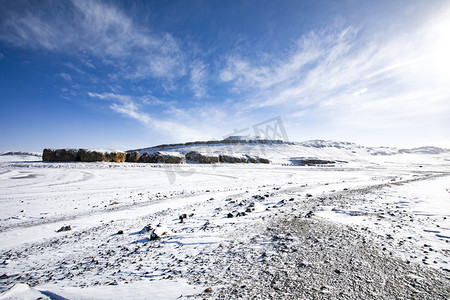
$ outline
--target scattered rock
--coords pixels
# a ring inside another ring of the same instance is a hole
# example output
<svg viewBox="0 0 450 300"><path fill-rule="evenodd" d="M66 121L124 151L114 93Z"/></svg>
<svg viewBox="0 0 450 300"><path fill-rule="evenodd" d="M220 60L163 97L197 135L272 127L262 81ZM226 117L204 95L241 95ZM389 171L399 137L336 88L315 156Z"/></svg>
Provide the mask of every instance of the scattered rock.
<svg viewBox="0 0 450 300"><path fill-rule="evenodd" d="M206 230L210 224L211 223L207 220L200 228L202 230Z"/></svg>
<svg viewBox="0 0 450 300"><path fill-rule="evenodd" d="M80 161L80 154L78 149L57 149L59 150L55 150L55 161L63 162L72 161Z"/></svg>
<svg viewBox="0 0 450 300"><path fill-rule="evenodd" d="M246 163L248 162L248 158L245 156L234 155L220 154L219 157L219 162L232 163Z"/></svg>
<svg viewBox="0 0 450 300"><path fill-rule="evenodd" d="M270 160L269 160L265 158L259 158L259 162L265 164L270 164Z"/></svg>
<svg viewBox="0 0 450 300"><path fill-rule="evenodd" d="M248 162L253 163L258 163L258 158L256 157L251 156L247 155L246 154L247 160Z"/></svg>
<svg viewBox="0 0 450 300"><path fill-rule="evenodd" d="M80 160L86 162L95 162L106 161L106 157L105 153L94 151L89 150L85 149L80 149Z"/></svg>
<svg viewBox="0 0 450 300"><path fill-rule="evenodd" d="M180 223L183 223L186 218L187 220L188 216L188 215L184 213L185 214L181 214L179 217Z"/></svg>
<svg viewBox="0 0 450 300"><path fill-rule="evenodd" d="M153 230L154 230L154 229L151 224L149 224L145 226L144 227L141 231L138 232L141 234L149 232Z"/></svg>
<svg viewBox="0 0 450 300"><path fill-rule="evenodd" d="M164 236L166 236L170 234L170 230L164 227L160 226L161 227L157 227L151 231L150 238L150 240L155 240L160 238Z"/></svg>
<svg viewBox="0 0 450 300"><path fill-rule="evenodd" d="M126 153L119 151L105 151L82 149L56 149L58 150L50 149L44 149L43 154L43 161L50 161L67 162L72 161L95 162L101 161L108 162L124 162L126 157Z"/></svg>
<svg viewBox="0 0 450 300"><path fill-rule="evenodd" d="M135 151L133 152L128 152L126 153L126 157L125 161L128 162L139 162L140 156L139 152Z"/></svg>
<svg viewBox="0 0 450 300"><path fill-rule="evenodd" d="M56 157L56 150L52 149L45 149L44 148L42 157L43 161L55 161Z"/></svg>
<svg viewBox="0 0 450 300"><path fill-rule="evenodd" d="M227 217L230 218L241 216L241 213L237 211L232 211L234 212L228 213Z"/></svg>
<svg viewBox="0 0 450 300"><path fill-rule="evenodd" d="M291 158L290 161L293 165L298 166L312 166L330 164L335 164L336 162L337 161L321 160L323 159L313 158ZM347 162L341 161L342 162L346 163Z"/></svg>
<svg viewBox="0 0 450 300"><path fill-rule="evenodd" d="M197 151L191 151L186 154L186 159L192 161L206 164L219 163L219 155L211 154L204 154Z"/></svg>
<svg viewBox="0 0 450 300"><path fill-rule="evenodd" d="M161 152L157 152L150 156L150 162L161 163L166 163L179 164L186 163L186 159L184 155L179 153Z"/></svg>
<svg viewBox="0 0 450 300"><path fill-rule="evenodd" d="M148 152L143 153L140 157L139 160L140 163L150 163L150 156Z"/></svg>
<svg viewBox="0 0 450 300"><path fill-rule="evenodd" d="M68 231L72 230L72 229L71 225L66 225L68 226L62 226L59 230L58 228L57 232L61 232Z"/></svg>
<svg viewBox="0 0 450 300"><path fill-rule="evenodd" d="M314 216L314 212L312 211L308 211L310 212L306 213L305 218L312 218L310 217Z"/></svg>

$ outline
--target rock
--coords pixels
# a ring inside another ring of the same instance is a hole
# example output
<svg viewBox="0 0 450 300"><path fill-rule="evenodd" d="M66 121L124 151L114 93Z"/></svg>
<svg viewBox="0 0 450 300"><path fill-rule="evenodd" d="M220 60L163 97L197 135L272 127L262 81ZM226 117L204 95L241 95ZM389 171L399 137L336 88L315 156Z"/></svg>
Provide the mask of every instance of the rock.
<svg viewBox="0 0 450 300"><path fill-rule="evenodd" d="M245 216L246 214L246 212L242 212L234 211L232 212L227 214L227 217L230 218L242 216Z"/></svg>
<svg viewBox="0 0 450 300"><path fill-rule="evenodd" d="M258 163L258 159L257 158L252 156L246 155L247 159L248 162L253 163Z"/></svg>
<svg viewBox="0 0 450 300"><path fill-rule="evenodd" d="M157 152L151 155L150 156L150 162L161 163L170 163L177 164L186 163L186 159L184 155L179 153L159 152Z"/></svg>
<svg viewBox="0 0 450 300"><path fill-rule="evenodd" d="M270 160L269 160L265 158L259 158L259 162L265 164L270 164Z"/></svg>
<svg viewBox="0 0 450 300"><path fill-rule="evenodd" d="M57 232L61 232L68 231L72 230L72 229L71 225L66 225L68 226L62 226L59 230L58 228Z"/></svg>
<svg viewBox="0 0 450 300"><path fill-rule="evenodd" d="M55 161L63 162L72 161L80 161L80 157L79 150L77 149L57 149L59 150L55 150Z"/></svg>
<svg viewBox="0 0 450 300"><path fill-rule="evenodd" d="M196 151L191 151L186 154L186 159L192 161L206 164L219 163L219 155L210 154L212 155L204 154L200 153Z"/></svg>
<svg viewBox="0 0 450 300"><path fill-rule="evenodd" d="M312 218L310 217L314 216L314 212L312 211L308 211L310 212L306 213L305 218Z"/></svg>
<svg viewBox="0 0 450 300"><path fill-rule="evenodd" d="M208 293L212 293L213 292L212 287L209 287L205 289L204 292Z"/></svg>
<svg viewBox="0 0 450 300"><path fill-rule="evenodd" d="M117 233L119 235L120 235L124 234L123 230L119 230Z"/></svg>
<svg viewBox="0 0 450 300"><path fill-rule="evenodd" d="M313 195L309 193L307 193L306 196L308 198L313 197Z"/></svg>
<svg viewBox="0 0 450 300"><path fill-rule="evenodd" d="M80 160L84 162L97 162L106 161L106 155L103 153L86 149L80 149Z"/></svg>
<svg viewBox="0 0 450 300"><path fill-rule="evenodd" d="M56 155L56 150L52 149L45 149L44 148L42 157L43 161L55 161Z"/></svg>
<svg viewBox="0 0 450 300"><path fill-rule="evenodd" d="M150 240L155 240L161 238L161 237L169 235L170 231L170 230L164 227L160 226L161 227L157 227L151 231L150 236Z"/></svg>
<svg viewBox="0 0 450 300"><path fill-rule="evenodd" d="M186 159L183 154L178 153L162 152L156 152L152 154L146 152L142 154L143 155L139 158L139 162L146 163L169 163L178 164L185 163Z"/></svg>
<svg viewBox="0 0 450 300"><path fill-rule="evenodd" d="M241 215L240 214L238 211L234 211L227 214L228 219L229 218L237 217Z"/></svg>
<svg viewBox="0 0 450 300"><path fill-rule="evenodd" d="M323 159L313 158L291 158L290 161L293 165L298 166L313 166L329 164L335 164L336 162L337 161L321 160ZM341 161L339 162L346 163L345 161Z"/></svg>
<svg viewBox="0 0 450 300"><path fill-rule="evenodd" d="M149 232L153 230L154 230L154 229L151 224L149 224L145 226L144 227L141 231L138 232L141 234Z"/></svg>
<svg viewBox="0 0 450 300"><path fill-rule="evenodd" d="M228 163L247 163L248 161L247 157L243 156L232 155L222 154L220 155L219 156L219 162Z"/></svg>
<svg viewBox="0 0 450 300"><path fill-rule="evenodd" d="M125 162L126 156L127 155L123 152L117 151L104 151L94 150L80 149L79 151L80 159L81 161L86 162Z"/></svg>
<svg viewBox="0 0 450 300"><path fill-rule="evenodd" d="M128 162L139 162L140 155L139 152L135 151L133 152L128 152L126 153L126 157L125 161Z"/></svg>
<svg viewBox="0 0 450 300"><path fill-rule="evenodd" d="M248 163L248 158L245 156L240 157L238 158L242 161L239 162L244 163Z"/></svg>
<svg viewBox="0 0 450 300"><path fill-rule="evenodd" d="M233 156L224 154L220 154L219 157L219 162L235 163L235 160Z"/></svg>
<svg viewBox="0 0 450 300"><path fill-rule="evenodd" d="M244 206L248 203L247 202L245 199L241 201L241 203L240 201L238 205L240 206Z"/></svg>
<svg viewBox="0 0 450 300"><path fill-rule="evenodd" d="M139 159L139 162L144 163L150 163L150 156L148 152L146 152L142 154Z"/></svg>
<svg viewBox="0 0 450 300"><path fill-rule="evenodd" d="M179 216L180 222L181 223L182 223L185 221L183 220L188 218L188 215L186 214L182 214Z"/></svg>
<svg viewBox="0 0 450 300"><path fill-rule="evenodd" d="M43 154L43 161L54 161L65 162L72 161L95 162L99 161L112 162L124 162L126 157L126 153L119 151L103 151L83 149L56 149L58 150L50 149L44 149Z"/></svg>
<svg viewBox="0 0 450 300"><path fill-rule="evenodd" d="M111 152L107 152L106 155L107 161L112 162L125 162L126 160L126 153L119 151L113 151Z"/></svg>

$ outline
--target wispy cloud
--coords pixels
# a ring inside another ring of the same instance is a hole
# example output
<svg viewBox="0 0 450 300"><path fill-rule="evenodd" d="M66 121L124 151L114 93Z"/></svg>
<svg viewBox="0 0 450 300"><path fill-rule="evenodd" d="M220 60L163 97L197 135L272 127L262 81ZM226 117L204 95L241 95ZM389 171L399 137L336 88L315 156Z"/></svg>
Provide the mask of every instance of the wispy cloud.
<svg viewBox="0 0 450 300"><path fill-rule="evenodd" d="M450 87L448 83L450 63L448 56L443 54L442 48L450 50L450 38L442 36L444 32L450 30L450 22L448 18L440 17L406 35L362 37L363 31L351 26L345 28L313 32L300 38L292 52L285 57L281 58L267 54L263 58L245 59L238 55L230 56L220 74L220 79L231 87L245 102L245 109L275 108L280 109L293 118L305 117L305 110L321 115L329 124L368 127L373 126L375 122L394 128L402 121L408 118L414 122L419 122L418 116L427 117L449 113Z"/></svg>
<svg viewBox="0 0 450 300"><path fill-rule="evenodd" d="M149 105L154 106L167 105L171 105L163 101L162 101L151 95L138 96L134 96L121 94L109 92L99 93L88 92L88 96L92 98L97 98L99 99L111 101L123 103L131 103L135 102L144 105L148 106Z"/></svg>
<svg viewBox="0 0 450 300"><path fill-rule="evenodd" d="M71 81L72 79L70 75L66 73L62 72L64 73L60 73L59 76L65 80L67 81Z"/></svg>
<svg viewBox="0 0 450 300"><path fill-rule="evenodd" d="M125 103L114 103L109 107L115 112L119 113L136 120L148 126L152 125L153 121L148 114L140 112L138 108L134 102L127 102Z"/></svg>
<svg viewBox="0 0 450 300"><path fill-rule="evenodd" d="M56 76L66 80L62 90L65 96L97 98L99 105L108 105L108 110L134 120L147 127L184 140L222 136L224 132L281 114L287 126L306 120L351 131L355 128L393 128L435 117L442 118L450 113L450 58L450 13L444 12L415 30L404 28L406 32L366 32L363 24L333 25L294 37L292 44L267 49L267 53L243 45L227 52L224 41L216 48L209 43L198 44L188 35L155 31L158 26L142 26L131 12L119 7L116 2L71 0L46 2L28 1L15 5L13 1L7 2L8 9L0 10L0 40L13 46L59 53L65 68L56 72Z"/></svg>
<svg viewBox="0 0 450 300"><path fill-rule="evenodd" d="M122 102L127 103L125 102L130 102L132 101L132 97L128 95L124 95L112 93L108 92L109 93L98 93L88 92L88 95L93 98L98 98L104 100L109 100Z"/></svg>
<svg viewBox="0 0 450 300"><path fill-rule="evenodd" d="M200 61L196 61L191 65L190 72L190 81L191 85L190 86L192 91L193 91L196 98L202 98L207 97L207 67L204 63Z"/></svg>
<svg viewBox="0 0 450 300"><path fill-rule="evenodd" d="M9 10L8 13L2 14L0 39L18 47L41 49L56 52L72 53L78 55L89 55L103 59L103 63L112 64L130 78L141 77L148 77L172 79L185 73L184 61L178 42L168 33L156 33L135 24L130 16L126 15L113 5L108 5L100 1L84 1L74 0L70 2L37 3L38 6L45 5L45 9L32 6L15 10ZM82 59L85 65L90 68L95 67L90 60Z"/></svg>
<svg viewBox="0 0 450 300"><path fill-rule="evenodd" d="M111 93L94 93L88 92L89 97L104 100L111 102L109 106L111 110L124 116L135 120L151 130L159 131L160 135L164 135L169 136L173 139L180 141L194 139L196 140L201 139L210 138L203 128L196 129L196 126L188 126L190 120L182 110L178 110L174 107L170 104L164 103L155 99L152 101L154 105L159 105L166 104L170 114L170 118L166 118L159 114L152 115L144 110L149 103L150 97L147 96L141 97ZM174 114L175 111L178 111L178 115Z"/></svg>

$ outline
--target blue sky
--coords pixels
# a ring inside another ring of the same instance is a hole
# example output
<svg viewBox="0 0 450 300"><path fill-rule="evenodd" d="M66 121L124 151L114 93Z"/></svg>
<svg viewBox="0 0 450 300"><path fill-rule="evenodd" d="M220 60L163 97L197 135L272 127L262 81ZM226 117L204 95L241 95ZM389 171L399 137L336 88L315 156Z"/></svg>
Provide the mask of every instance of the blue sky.
<svg viewBox="0 0 450 300"><path fill-rule="evenodd" d="M3 1L0 13L0 151L13 150L41 151L45 147L74 147L131 149L164 143L219 139L237 130L280 116L290 140L327 139L357 142L361 144L406 147L425 145L450 146L450 3L446 1L359 1L355 0L329 1L25 1Z"/></svg>

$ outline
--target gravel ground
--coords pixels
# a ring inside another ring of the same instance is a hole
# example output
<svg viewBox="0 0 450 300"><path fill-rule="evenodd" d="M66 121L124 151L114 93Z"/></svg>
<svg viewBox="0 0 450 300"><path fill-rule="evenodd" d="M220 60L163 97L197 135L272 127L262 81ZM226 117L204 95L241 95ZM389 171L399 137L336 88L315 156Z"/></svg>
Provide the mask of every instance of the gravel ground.
<svg viewBox="0 0 450 300"><path fill-rule="evenodd" d="M201 204L204 216L195 204L178 210L169 209L130 222L117 221L18 249L3 251L1 257L9 271L0 280L0 286L5 287L17 282L25 282L32 286L54 282L66 286L88 287L99 285L114 285L143 280L187 279L189 283L207 288L202 294L183 296L187 298L232 299L448 299L450 294L450 272L413 261L409 261L396 255L394 244L389 242L384 235L357 226L343 225L329 221L316 215L322 206L348 207L387 187L433 178L429 176L400 182L391 182L314 196L305 196L307 190L288 186L284 189L268 187L261 194L271 191L270 195L265 197L267 209L259 214L250 212L245 216L228 219L225 213L238 207L240 201L246 200L247 204L263 197L242 192L229 199L213 198ZM154 241L149 239L149 234L136 232L136 224L148 224L157 220L166 220L174 232L174 239L170 236ZM176 235L183 237L192 234L206 237L205 242L192 245L177 242ZM185 223L178 220L179 213L194 211L196 207L196 214ZM13 273L13 262L21 262L16 266L28 271ZM406 215L396 214L392 220L408 219ZM215 237L213 242L207 242L209 234ZM291 194L303 195L289 199ZM116 234L122 228L126 234Z"/></svg>
<svg viewBox="0 0 450 300"><path fill-rule="evenodd" d="M387 187L431 178L427 177L377 185L371 187L344 191L291 203L284 208L284 212L265 223L246 231L252 235L242 236L242 232L236 232L232 237L232 241L209 253L203 253L196 261L196 267L189 276L192 283L208 285L213 288L198 297L221 299L364 299L450 299L450 274L447 269L437 270L420 263L412 262L396 255L391 243L384 236L360 227L337 224L315 216L314 211L324 205L343 207L351 205L355 200L364 201L364 196ZM438 173L435 177L446 176Z"/></svg>
<svg viewBox="0 0 450 300"><path fill-rule="evenodd" d="M450 294L450 277L440 271L405 262L381 250L379 245L346 226L340 226L320 219L294 216L275 218L266 229L253 236L247 244L241 240L230 244L211 253L206 253L198 260L196 269L201 271L193 273L191 277L192 282L211 285L213 292L202 296L208 298L228 299L232 298L257 299L378 299L447 299Z"/></svg>

